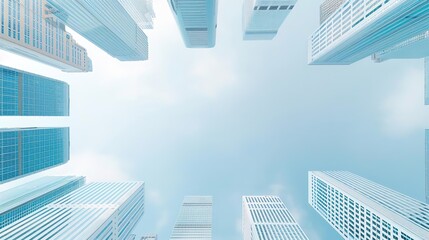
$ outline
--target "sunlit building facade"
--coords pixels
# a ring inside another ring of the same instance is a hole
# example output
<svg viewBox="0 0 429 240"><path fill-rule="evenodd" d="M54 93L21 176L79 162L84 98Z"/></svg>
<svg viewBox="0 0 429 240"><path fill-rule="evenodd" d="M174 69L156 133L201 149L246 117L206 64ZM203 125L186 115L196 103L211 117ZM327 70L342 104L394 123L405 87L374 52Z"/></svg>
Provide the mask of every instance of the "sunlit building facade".
<svg viewBox="0 0 429 240"><path fill-rule="evenodd" d="M243 40L271 40L276 36L279 29L286 18L295 6L297 0L245 0L243 6Z"/></svg>
<svg viewBox="0 0 429 240"><path fill-rule="evenodd" d="M95 183L90 183L51 203L0 230L0 239L60 239L67 240L86 239L90 240L101 239L126 240L129 235L141 217L144 211L144 182L97 182Z"/></svg>
<svg viewBox="0 0 429 240"><path fill-rule="evenodd" d="M148 59L148 40L145 34L129 13L129 11L136 5L130 5L134 2L122 0L127 3L128 12L119 1L112 1L94 0L90 1L80 0L46 0L54 10L53 13L69 27L87 39L110 55L122 61L139 61ZM134 9L137 17L139 11Z"/></svg>
<svg viewBox="0 0 429 240"><path fill-rule="evenodd" d="M308 60L309 64L317 65L332 64L337 65L350 64L400 43L426 31L429 18L429 2L425 1L419 1L401 0L395 1L373 0L361 0L357 1L347 0L340 7L340 8L324 21L312 35L309 41L309 53Z"/></svg>
<svg viewBox="0 0 429 240"><path fill-rule="evenodd" d="M216 39L217 19L217 10L218 0L196 0L192 1L186 0L167 0L169 2L178 25L184 42L187 48L211 48L215 46Z"/></svg>
<svg viewBox="0 0 429 240"><path fill-rule="evenodd" d="M6 67L0 65L0 116L69 116L69 86L67 83L52 79L42 76Z"/></svg>
<svg viewBox="0 0 429 240"><path fill-rule="evenodd" d="M211 196L188 196L184 198L177 220L171 235L170 240L175 240L179 239L186 240L192 239L199 240L212 240L212 209L213 201Z"/></svg>
<svg viewBox="0 0 429 240"><path fill-rule="evenodd" d="M242 196L242 224L243 240L308 240L308 238L293 217L280 198L276 196Z"/></svg>
<svg viewBox="0 0 429 240"><path fill-rule="evenodd" d="M2 192L0 192L0 229L14 222L44 206L60 198L82 186L85 182L85 177L61 176L46 176L18 186Z"/></svg>
<svg viewBox="0 0 429 240"><path fill-rule="evenodd" d="M0 184L4 182L18 178L44 170L63 164L68 162L70 156L69 133L69 128L22 128L20 129L0 129Z"/></svg>
<svg viewBox="0 0 429 240"><path fill-rule="evenodd" d="M313 171L308 174L308 203L345 239L361 239L422 240L429 239L429 205L409 197L349 172L335 171L329 171L323 172Z"/></svg>
<svg viewBox="0 0 429 240"><path fill-rule="evenodd" d="M51 9L46 4L46 0L22 0L4 1L0 2L1 25L0 38L0 48L7 51L24 56L60 69L67 72L83 72L92 71L92 64L90 59L87 54L86 49L79 45L68 32L66 32L65 27L52 13Z"/></svg>

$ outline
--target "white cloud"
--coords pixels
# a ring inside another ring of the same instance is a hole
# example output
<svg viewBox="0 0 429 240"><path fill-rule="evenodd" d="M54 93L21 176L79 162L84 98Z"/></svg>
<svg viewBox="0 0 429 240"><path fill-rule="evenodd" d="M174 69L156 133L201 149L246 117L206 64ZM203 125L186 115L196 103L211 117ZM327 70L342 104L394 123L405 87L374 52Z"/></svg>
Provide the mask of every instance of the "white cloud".
<svg viewBox="0 0 429 240"><path fill-rule="evenodd" d="M390 94L382 104L382 110L384 114L383 124L386 131L391 134L396 135L405 135L415 131L419 131L422 129L429 127L429 108L424 106L424 77L421 71L413 70L415 71L410 71L405 74L395 87L394 91Z"/></svg>
<svg viewBox="0 0 429 240"><path fill-rule="evenodd" d="M73 175L86 176L87 182L102 181L124 181L131 180L129 176L124 172L126 172L123 167L123 160L107 155L102 154L93 152L83 152L85 153L71 155L70 161L66 164L60 167L44 172L44 175Z"/></svg>
<svg viewBox="0 0 429 240"><path fill-rule="evenodd" d="M232 67L234 65L226 58L222 58L211 55L208 55L194 62L194 63L190 70L190 75L195 81L193 87L196 92L203 96L210 97L210 98L217 97L221 92L229 87L233 86L237 81L237 75Z"/></svg>

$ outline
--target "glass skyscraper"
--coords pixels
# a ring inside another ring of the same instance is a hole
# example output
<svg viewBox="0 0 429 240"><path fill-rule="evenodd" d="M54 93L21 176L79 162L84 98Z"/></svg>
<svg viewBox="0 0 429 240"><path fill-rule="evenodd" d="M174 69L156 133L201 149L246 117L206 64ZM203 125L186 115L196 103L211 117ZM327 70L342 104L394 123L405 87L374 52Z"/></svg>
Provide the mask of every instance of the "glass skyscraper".
<svg viewBox="0 0 429 240"><path fill-rule="evenodd" d="M67 83L52 79L42 76L6 67L0 65L0 116L69 116L69 86Z"/></svg>
<svg viewBox="0 0 429 240"><path fill-rule="evenodd" d="M169 2L178 25L184 42L187 48L211 48L215 46L216 39L217 19L217 0L196 0L192 1L186 0L167 0Z"/></svg>
<svg viewBox="0 0 429 240"><path fill-rule="evenodd" d="M309 41L309 53L308 60L309 64L319 65L330 64L350 64L376 53L424 32L427 30L427 23L429 20L429 2L425 1L420 1L400 0L396 1L374 0L347 0L329 17L319 27L312 35Z"/></svg>
<svg viewBox="0 0 429 240"><path fill-rule="evenodd" d="M426 129L425 132L425 193L426 203L429 204L429 129Z"/></svg>
<svg viewBox="0 0 429 240"><path fill-rule="evenodd" d="M155 13L153 7L153 1L151 0L141 0L137 1L131 0L118 0L122 5L128 13L134 20L141 29L153 29L153 18L155 18Z"/></svg>
<svg viewBox="0 0 429 240"><path fill-rule="evenodd" d="M84 72L92 70L92 64L85 49L76 43L76 42L69 33L65 31L65 27L52 13L52 9L46 6L46 0L18 0L8 1L2 0L0 3L1 26L0 37L0 48L32 59L60 69L67 72Z"/></svg>
<svg viewBox="0 0 429 240"><path fill-rule="evenodd" d="M81 187L85 182L85 178L81 177L65 176L67 177L55 176L51 176L47 177L43 177L27 183L18 186L2 192L0 192L0 229L11 223L40 208Z"/></svg>
<svg viewBox="0 0 429 240"><path fill-rule="evenodd" d="M69 159L69 128L23 128L19 129L0 129L0 183L8 181L37 172L66 163Z"/></svg>
<svg viewBox="0 0 429 240"><path fill-rule="evenodd" d="M308 181L308 203L345 239L362 239L421 240L425 240L429 239L429 205L409 197L349 172L337 171L331 171L321 172L315 171L309 172Z"/></svg>
<svg viewBox="0 0 429 240"><path fill-rule="evenodd" d="M211 196L186 196L183 201L180 211L170 238L171 240L180 239L187 240L191 239L200 240L212 240L212 207L213 201Z"/></svg>
<svg viewBox="0 0 429 240"><path fill-rule="evenodd" d="M148 41L146 36L140 27L129 13L130 9L134 7L135 17L139 15L139 11L134 4L138 1L121 0L127 3L127 9L118 1L113 1L93 0L89 1L85 0L46 0L54 10L54 14L63 21L68 26L112 56L122 61L136 61L148 59Z"/></svg>
<svg viewBox="0 0 429 240"><path fill-rule="evenodd" d="M91 240L100 239L125 240L141 217L144 211L144 182L98 182L88 184L47 205L0 230L0 239L57 239L68 240L87 239Z"/></svg>
<svg viewBox="0 0 429 240"><path fill-rule="evenodd" d="M284 21L296 4L297 0L245 0L243 6L243 40L270 40L274 38L277 34L278 30Z"/></svg>
<svg viewBox="0 0 429 240"><path fill-rule="evenodd" d="M305 234L293 217L280 198L276 196L242 196L242 224L243 240L309 240Z"/></svg>

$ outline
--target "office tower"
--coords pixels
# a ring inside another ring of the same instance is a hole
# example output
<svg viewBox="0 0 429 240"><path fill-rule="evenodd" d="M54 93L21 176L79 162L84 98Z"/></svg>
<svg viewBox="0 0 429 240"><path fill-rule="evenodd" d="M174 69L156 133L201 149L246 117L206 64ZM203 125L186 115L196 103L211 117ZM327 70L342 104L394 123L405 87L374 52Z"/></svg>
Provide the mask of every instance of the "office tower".
<svg viewBox="0 0 429 240"><path fill-rule="evenodd" d="M183 201L181 208L172 233L170 238L171 240L178 239L182 239L187 240L191 239L200 240L212 240L212 205L213 201L211 196L186 196Z"/></svg>
<svg viewBox="0 0 429 240"><path fill-rule="evenodd" d="M143 237L139 240L157 240L157 238L158 240L157 235L150 235L146 236L141 236Z"/></svg>
<svg viewBox="0 0 429 240"><path fill-rule="evenodd" d="M325 0L320 6L320 24L321 24L329 18L345 1L346 0Z"/></svg>
<svg viewBox="0 0 429 240"><path fill-rule="evenodd" d="M277 34L278 30L284 21L296 4L297 0L245 0L243 6L243 40L270 40L274 38Z"/></svg>
<svg viewBox="0 0 429 240"><path fill-rule="evenodd" d="M46 5L46 0L16 0L12 1L1 1L1 17L0 48L7 51L24 56L60 69L67 72L86 72L92 70L92 65L85 49L76 43L76 42L69 33L65 31L64 25L56 17L51 14L53 12Z"/></svg>
<svg viewBox="0 0 429 240"><path fill-rule="evenodd" d="M427 24L429 17L429 2L425 1L399 0L399 1L365 0L355 1L351 0L347 0L326 21L322 23L312 35L309 41L309 53L308 60L309 64L317 65L328 64L350 64L376 53L424 32L427 30Z"/></svg>
<svg viewBox="0 0 429 240"><path fill-rule="evenodd" d="M425 105L429 105L429 57L425 57L424 60L424 79L425 77L424 84L424 91Z"/></svg>
<svg viewBox="0 0 429 240"><path fill-rule="evenodd" d="M309 240L305 234L293 217L280 198L276 196L242 196L242 224L243 240Z"/></svg>
<svg viewBox="0 0 429 240"><path fill-rule="evenodd" d="M153 18L155 18L155 14L153 8L153 1L151 0L141 0L137 1L131 0L119 0L119 1L128 13L133 19L141 29L153 29Z"/></svg>
<svg viewBox="0 0 429 240"><path fill-rule="evenodd" d="M423 240L429 239L429 205L409 197L385 187L351 173L339 171L327 172L314 171L309 173L308 186L308 203L345 239L382 239Z"/></svg>
<svg viewBox="0 0 429 240"><path fill-rule="evenodd" d="M429 129L426 129L425 132L425 193L426 203L429 204Z"/></svg>
<svg viewBox="0 0 429 240"><path fill-rule="evenodd" d="M54 10L53 13L68 26L112 56L122 61L136 61L148 59L148 44L147 37L128 12L119 1L113 1L93 0L89 1L83 0L46 0ZM127 2L127 8L132 8L135 1L124 0L123 2Z"/></svg>
<svg viewBox="0 0 429 240"><path fill-rule="evenodd" d="M66 177L54 176L47 177L43 177L27 183L18 186L2 192L0 192L0 229L30 213L58 199L82 186L85 182L85 178L81 177L65 176Z"/></svg>
<svg viewBox="0 0 429 240"><path fill-rule="evenodd" d="M178 25L184 42L187 48L211 48L215 46L216 39L217 19L217 0L196 0L192 1L186 0L169 0L169 2Z"/></svg>
<svg viewBox="0 0 429 240"><path fill-rule="evenodd" d="M69 159L69 128L23 128L19 129L0 129L0 184L5 182L44 170L66 163Z"/></svg>
<svg viewBox="0 0 429 240"><path fill-rule="evenodd" d="M125 240L128 236L142 215L144 210L144 182L98 182L96 183L90 183L49 204L11 224L0 230L0 239L61 239L65 240L88 239L102 239Z"/></svg>
<svg viewBox="0 0 429 240"><path fill-rule="evenodd" d="M52 79L42 76L6 67L0 65L0 116L69 116L69 86L67 83Z"/></svg>

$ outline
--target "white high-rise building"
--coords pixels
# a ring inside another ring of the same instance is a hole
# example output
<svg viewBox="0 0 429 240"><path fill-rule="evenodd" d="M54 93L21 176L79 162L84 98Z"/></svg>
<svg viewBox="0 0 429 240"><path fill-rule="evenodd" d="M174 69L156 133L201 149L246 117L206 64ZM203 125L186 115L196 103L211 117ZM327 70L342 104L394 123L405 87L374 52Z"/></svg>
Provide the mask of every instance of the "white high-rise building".
<svg viewBox="0 0 429 240"><path fill-rule="evenodd" d="M308 240L308 238L279 197L275 196L242 196L242 224L243 240Z"/></svg>
<svg viewBox="0 0 429 240"><path fill-rule="evenodd" d="M347 0L325 0L320 6L320 24L321 24L332 15L335 11L339 9L339 7Z"/></svg>
<svg viewBox="0 0 429 240"><path fill-rule="evenodd" d="M24 217L0 230L0 239L55 239L70 240L85 239L89 240L104 239L125 240L141 217L144 210L144 182L101 182L99 183L90 183Z"/></svg>
<svg viewBox="0 0 429 240"><path fill-rule="evenodd" d="M426 31L428 27L429 15L429 1L401 0L394 1L376 0L347 0L327 19L318 28L312 35L309 41L309 53L308 60L309 64L318 65L327 65L332 64L343 65L350 64L383 50L393 46L413 37Z"/></svg>
<svg viewBox="0 0 429 240"><path fill-rule="evenodd" d="M187 48L211 48L215 46L216 39L217 19L217 7L218 3L217 0L168 0L182 35L183 40Z"/></svg>
<svg viewBox="0 0 429 240"><path fill-rule="evenodd" d="M284 21L296 4L297 0L244 0L243 7L243 40L271 40L276 36L278 31L280 27Z"/></svg>
<svg viewBox="0 0 429 240"><path fill-rule="evenodd" d="M212 240L212 209L213 201L211 196L186 196L183 201L180 211L173 230L171 235L170 240L180 239L185 240Z"/></svg>
<svg viewBox="0 0 429 240"><path fill-rule="evenodd" d="M20 0L6 1L2 0L0 3L0 16L1 20L0 39L0 48L7 51L41 62L60 69L66 72L85 72L92 71L92 63L85 48L76 43L71 34L66 31L64 25L57 17L52 14L52 10L47 4L46 0Z"/></svg>
<svg viewBox="0 0 429 240"><path fill-rule="evenodd" d="M308 203L345 239L380 239L384 240L388 239L395 240L425 240L429 239L429 205L409 197L349 172L337 171L327 172L310 171L308 177Z"/></svg>

